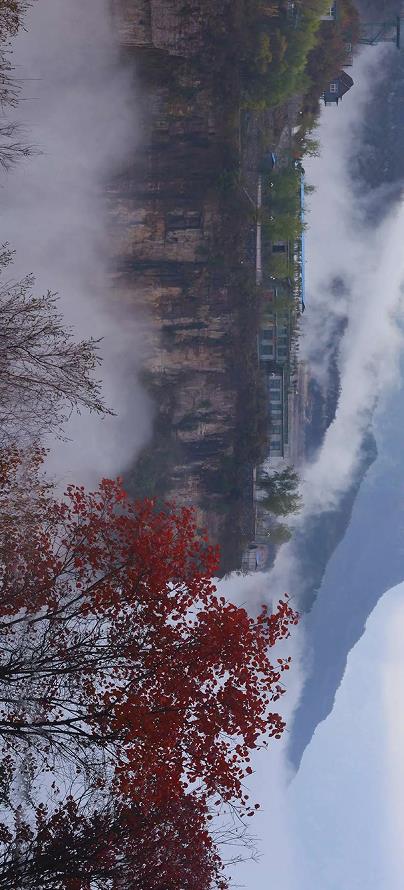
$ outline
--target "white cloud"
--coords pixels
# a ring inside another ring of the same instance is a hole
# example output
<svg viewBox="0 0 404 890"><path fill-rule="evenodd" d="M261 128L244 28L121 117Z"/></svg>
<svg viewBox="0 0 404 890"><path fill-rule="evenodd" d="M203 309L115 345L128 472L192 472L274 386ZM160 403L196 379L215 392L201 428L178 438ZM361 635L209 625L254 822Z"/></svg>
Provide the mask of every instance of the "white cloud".
<svg viewBox="0 0 404 890"><path fill-rule="evenodd" d="M107 0L42 0L32 5L27 26L15 42L14 63L23 82L24 98L15 115L26 126L29 141L44 152L20 165L1 181L2 207L1 239L8 241L17 250L15 272L19 276L31 271L36 276L38 291L49 289L59 292L67 322L74 325L77 336L104 337L102 348L104 363L102 372L106 402L118 412L118 417L101 420L85 415L73 418L67 431L72 442L52 447L51 468L65 482L73 479L93 483L102 475L116 474L131 460L148 435L151 411L138 380L138 371L143 357L144 325L134 316L132 307L125 311L113 293L107 259L109 250L105 198L105 178L125 161L137 142L136 98L132 73L121 65L113 37Z"/></svg>
<svg viewBox="0 0 404 890"><path fill-rule="evenodd" d="M340 109L327 109L320 124L319 133L322 149L321 157L307 164L308 179L317 186L317 193L310 199L309 230L307 237L307 297L308 311L304 317L303 356L316 361L319 374L322 370L321 349L325 360L333 319L345 316L348 322L338 359L341 381L341 393L335 419L329 428L318 457L303 471L305 514L333 508L337 505L340 495L350 486L358 466L363 436L369 424L376 404L398 380L400 355L402 350L404 255L401 248L404 232L404 203L392 210L386 219L375 229L366 217L367 207L372 195L358 196L355 182L350 178L349 165L350 157L361 150L358 134L373 79L380 67L385 49L370 48L356 63L353 72L355 83ZM336 278L345 281L345 293L337 297L332 286Z"/></svg>
<svg viewBox="0 0 404 890"><path fill-rule="evenodd" d="M296 778L289 773L283 754L284 743L274 744L267 753L260 752L254 759L255 773L249 786L253 795L264 804L253 825L263 855L259 862L238 866L234 877L238 884L258 890L273 886L278 890L338 890L342 887L352 890L378 890L382 887L401 890L403 870L404 786L403 748L404 742L404 658L402 642L404 635L404 582L385 594L368 621L364 635L350 654L344 678L337 695L332 714L317 729ZM285 703L293 709L296 700L293 688ZM299 656L292 645L293 654Z"/></svg>

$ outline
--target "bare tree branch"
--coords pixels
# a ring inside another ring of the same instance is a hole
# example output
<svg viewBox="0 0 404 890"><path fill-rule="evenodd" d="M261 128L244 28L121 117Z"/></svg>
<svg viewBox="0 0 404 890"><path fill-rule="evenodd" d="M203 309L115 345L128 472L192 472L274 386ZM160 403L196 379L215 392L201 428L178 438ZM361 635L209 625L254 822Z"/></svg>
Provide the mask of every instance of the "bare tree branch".
<svg viewBox="0 0 404 890"><path fill-rule="evenodd" d="M88 410L100 414L113 414L102 401L100 380L93 376L101 362L99 351L100 340L91 338L75 342L71 328L65 327L58 306L58 297L49 291L40 297L33 294L34 278L29 275L19 281L0 281L0 447L4 447L15 441L38 439L51 432L61 437L64 424L74 411ZM6 244L0 250L0 274L12 261L12 253Z"/></svg>
<svg viewBox="0 0 404 890"><path fill-rule="evenodd" d="M17 163L23 159L40 153L35 147L29 144L24 141L24 131L20 124L11 122L6 122L0 125L0 166L4 171L9 172ZM0 68L0 106L3 102L2 91L4 84L2 81L2 73ZM6 103L10 104L10 98L8 98Z"/></svg>

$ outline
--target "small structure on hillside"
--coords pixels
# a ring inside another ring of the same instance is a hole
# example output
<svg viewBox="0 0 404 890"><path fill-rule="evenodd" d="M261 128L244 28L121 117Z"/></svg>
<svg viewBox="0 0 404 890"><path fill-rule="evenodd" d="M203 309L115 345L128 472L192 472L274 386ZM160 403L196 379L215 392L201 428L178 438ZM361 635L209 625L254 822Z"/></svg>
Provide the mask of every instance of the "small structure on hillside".
<svg viewBox="0 0 404 890"><path fill-rule="evenodd" d="M337 18L338 9L337 8L337 0L334 1L336 2L331 3L329 8L327 12L323 15L321 16L321 20L324 21L335 21Z"/></svg>
<svg viewBox="0 0 404 890"><path fill-rule="evenodd" d="M338 104L343 97L351 88L354 84L353 79L345 71L341 70L328 84L323 94L323 98L325 105Z"/></svg>
<svg viewBox="0 0 404 890"><path fill-rule="evenodd" d="M391 43L399 49L401 48L401 43L402 19L399 15L391 19L377 22L360 22L360 28L359 43L363 45L370 45L374 46L383 43Z"/></svg>
<svg viewBox="0 0 404 890"><path fill-rule="evenodd" d="M353 61L354 57L353 52L353 45L351 41L347 41L345 44L344 48L345 52L344 67L352 67L353 65Z"/></svg>

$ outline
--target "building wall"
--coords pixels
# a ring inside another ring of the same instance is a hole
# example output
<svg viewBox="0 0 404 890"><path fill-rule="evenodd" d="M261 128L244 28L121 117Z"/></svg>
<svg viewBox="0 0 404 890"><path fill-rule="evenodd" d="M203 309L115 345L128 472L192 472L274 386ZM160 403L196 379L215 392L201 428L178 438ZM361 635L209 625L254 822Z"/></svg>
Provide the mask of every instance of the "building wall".
<svg viewBox="0 0 404 890"><path fill-rule="evenodd" d="M304 260L304 251L302 245L282 240L271 242L270 249L273 255L293 260L293 278L274 272L275 276L265 275L262 287L262 319L258 335L258 354L261 368L265 375L268 395L269 435L269 451L268 460L275 465L289 456L289 395L292 360L292 327L294 323L297 302L299 314L304 285L304 275L300 268Z"/></svg>
<svg viewBox="0 0 404 890"><path fill-rule="evenodd" d="M270 458L282 457L284 452L285 438L284 410L285 404L284 377L282 372L274 372L268 376L267 384L268 388L269 402L270 444Z"/></svg>

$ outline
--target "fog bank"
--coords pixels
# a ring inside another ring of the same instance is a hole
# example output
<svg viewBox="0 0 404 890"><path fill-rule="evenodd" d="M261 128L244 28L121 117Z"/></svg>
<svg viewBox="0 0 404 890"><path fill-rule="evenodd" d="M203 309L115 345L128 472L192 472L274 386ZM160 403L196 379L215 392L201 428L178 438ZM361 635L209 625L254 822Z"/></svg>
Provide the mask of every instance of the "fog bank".
<svg viewBox="0 0 404 890"><path fill-rule="evenodd" d="M41 153L22 162L11 174L1 176L2 217L0 238L16 249L15 277L34 273L38 292L49 289L59 293L66 322L73 325L76 339L88 336L103 337L101 374L106 402L118 415L102 419L84 414L72 417L66 431L70 442L51 442L50 467L61 481L74 480L92 484L102 475L112 475L123 470L146 440L150 429L151 409L137 376L144 357L144 322L115 302L109 271L107 220L104 191L107 180L137 146L136 95L132 73L122 65L114 38L107 0L42 0L34 4L27 18L26 29L15 41L14 58L18 76L23 82L23 98L14 115L24 125L28 139Z"/></svg>
<svg viewBox="0 0 404 890"><path fill-rule="evenodd" d="M371 90L383 63L384 53L392 51L379 47L365 50L355 63L353 74L355 84L338 109L326 108L320 128L322 156L306 163L308 179L315 183L317 190L310 200L309 229L307 237L307 267L308 311L304 318L302 354L321 378L328 359L326 343L328 333L337 318L346 318L347 324L340 346L338 357L341 391L335 419L327 431L324 442L316 460L303 470L305 513L319 512L337 507L340 497L352 483L360 460L363 437L371 422L375 406L399 381L399 362L403 344L404 303L403 299L404 257L401 247L404 231L404 204L385 200L381 189L365 189L350 176L351 158L361 152L361 127L371 96ZM385 202L386 212L379 225L374 226L371 210L376 195L380 207ZM335 294L335 280L343 282L343 292Z"/></svg>

